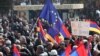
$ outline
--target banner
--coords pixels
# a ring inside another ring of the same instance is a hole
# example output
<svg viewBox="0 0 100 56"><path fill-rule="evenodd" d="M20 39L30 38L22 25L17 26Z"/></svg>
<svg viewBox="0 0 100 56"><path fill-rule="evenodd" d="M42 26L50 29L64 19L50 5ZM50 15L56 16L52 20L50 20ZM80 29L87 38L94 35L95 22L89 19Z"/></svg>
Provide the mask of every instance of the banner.
<svg viewBox="0 0 100 56"><path fill-rule="evenodd" d="M72 35L85 36L89 36L89 31L90 23L89 22L79 21L71 21L72 34Z"/></svg>

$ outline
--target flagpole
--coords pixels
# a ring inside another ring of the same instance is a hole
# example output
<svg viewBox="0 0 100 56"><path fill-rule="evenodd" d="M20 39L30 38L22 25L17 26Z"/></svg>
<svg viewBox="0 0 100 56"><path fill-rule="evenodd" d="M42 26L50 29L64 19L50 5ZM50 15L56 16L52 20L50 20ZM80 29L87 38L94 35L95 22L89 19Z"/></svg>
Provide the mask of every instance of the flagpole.
<svg viewBox="0 0 100 56"><path fill-rule="evenodd" d="M33 26L33 27L30 33L29 34L29 38L33 37L32 36L32 32L34 31L34 28L37 24L39 17L38 17L34 25Z"/></svg>

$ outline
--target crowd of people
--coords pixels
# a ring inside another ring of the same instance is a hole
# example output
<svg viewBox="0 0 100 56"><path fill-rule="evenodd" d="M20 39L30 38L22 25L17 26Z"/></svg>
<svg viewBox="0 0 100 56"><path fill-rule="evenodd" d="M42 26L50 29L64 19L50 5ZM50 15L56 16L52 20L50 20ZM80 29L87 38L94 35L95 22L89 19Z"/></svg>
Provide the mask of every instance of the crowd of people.
<svg viewBox="0 0 100 56"><path fill-rule="evenodd" d="M14 17L6 16L8 15L4 15L1 17L0 15L0 56L13 56L13 45L15 44L18 50L19 50L20 56L61 56L61 54L65 51L66 47L68 47L69 44L71 44L71 49L74 50L72 49L77 48L79 43L82 42L85 44L83 45L87 48L88 46L90 50L92 55L96 56L100 56L100 38L98 34L95 34L88 37L76 36L71 36L71 38L65 37L63 42L62 40L60 43L54 42L56 43L53 43L49 41L48 41L45 43L39 38L37 28L35 27L33 31L31 31L33 26L35 24L33 23L37 21L33 19L32 19L28 21L24 17L20 17L16 15ZM32 32L33 35L31 36L30 37L30 32ZM65 26L71 25L69 24Z"/></svg>

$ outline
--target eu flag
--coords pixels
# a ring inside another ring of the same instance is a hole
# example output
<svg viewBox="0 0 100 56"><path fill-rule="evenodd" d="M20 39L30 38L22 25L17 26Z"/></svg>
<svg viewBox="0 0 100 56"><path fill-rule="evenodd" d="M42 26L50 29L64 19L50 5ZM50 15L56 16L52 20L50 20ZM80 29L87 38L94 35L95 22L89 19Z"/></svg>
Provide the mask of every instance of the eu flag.
<svg viewBox="0 0 100 56"><path fill-rule="evenodd" d="M70 33L69 32L66 28L62 22L62 21L57 11L53 5L51 1L52 0L46 0L46 1L43 8L41 13L39 17L42 19L46 20L51 26L52 24L54 28L55 27L56 30L60 32L61 32L61 34L65 37L70 37ZM60 22L57 22L58 21Z"/></svg>
<svg viewBox="0 0 100 56"><path fill-rule="evenodd" d="M55 12L57 12L51 1L52 0L46 0L46 1L43 8L41 13L39 17L44 19L45 20L49 22L49 24L51 24L55 22L57 18L55 17L57 17L57 13Z"/></svg>

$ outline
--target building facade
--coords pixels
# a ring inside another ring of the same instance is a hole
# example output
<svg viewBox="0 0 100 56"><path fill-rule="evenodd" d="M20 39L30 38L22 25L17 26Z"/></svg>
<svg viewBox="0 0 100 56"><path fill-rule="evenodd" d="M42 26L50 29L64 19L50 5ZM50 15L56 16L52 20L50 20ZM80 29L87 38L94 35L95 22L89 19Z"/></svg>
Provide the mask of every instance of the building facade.
<svg viewBox="0 0 100 56"><path fill-rule="evenodd" d="M67 20L68 19L77 17L78 19L79 15L80 15L80 11L84 8L84 4L83 3L82 4L80 0L75 0L74 2L73 0L52 0L53 3L57 10L57 9L61 17L63 19L63 21ZM19 1L17 0L13 2L16 2L16 3L14 3L14 6L13 9L14 9L14 11L19 11L20 12L20 11L29 11L27 12L27 18L33 18L33 17L38 17L39 16L39 14L41 11L44 3L44 0L19 0ZM16 1L18 1L17 3ZM18 3L19 2L19 3Z"/></svg>

